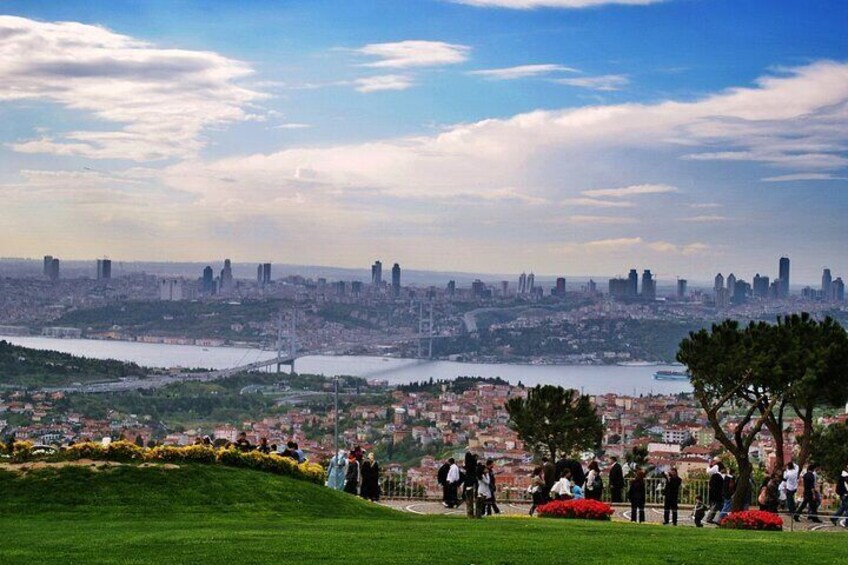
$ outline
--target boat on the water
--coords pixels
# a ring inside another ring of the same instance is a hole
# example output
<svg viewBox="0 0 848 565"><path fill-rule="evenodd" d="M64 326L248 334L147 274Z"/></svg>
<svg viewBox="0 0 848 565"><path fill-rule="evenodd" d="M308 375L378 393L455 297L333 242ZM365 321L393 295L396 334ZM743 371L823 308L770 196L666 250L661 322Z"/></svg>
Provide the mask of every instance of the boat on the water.
<svg viewBox="0 0 848 565"><path fill-rule="evenodd" d="M685 381L689 380L689 374L683 371L660 370L655 372L653 376L654 380L677 381Z"/></svg>

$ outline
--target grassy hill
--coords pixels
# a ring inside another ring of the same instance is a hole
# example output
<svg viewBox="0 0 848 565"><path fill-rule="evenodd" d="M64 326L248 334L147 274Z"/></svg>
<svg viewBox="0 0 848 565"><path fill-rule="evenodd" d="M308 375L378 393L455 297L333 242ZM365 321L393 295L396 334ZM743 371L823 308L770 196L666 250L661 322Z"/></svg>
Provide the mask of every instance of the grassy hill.
<svg viewBox="0 0 848 565"><path fill-rule="evenodd" d="M481 564L558 563L782 563L790 555L816 564L843 562L848 548L848 536L841 533L758 533L622 524L506 518L471 521L458 517L404 515L309 483L256 471L213 466L187 465L173 469L125 466L93 471L86 467L35 470L23 475L0 471L0 563L66 562L71 563L352 563Z"/></svg>

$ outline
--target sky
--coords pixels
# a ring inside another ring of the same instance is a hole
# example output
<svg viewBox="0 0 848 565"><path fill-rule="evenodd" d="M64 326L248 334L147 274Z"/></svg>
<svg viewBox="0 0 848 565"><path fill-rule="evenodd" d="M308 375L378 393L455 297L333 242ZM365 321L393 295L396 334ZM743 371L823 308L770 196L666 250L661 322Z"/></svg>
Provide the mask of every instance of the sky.
<svg viewBox="0 0 848 565"><path fill-rule="evenodd" d="M755 273L776 276L779 256L792 258L793 281L818 281L825 265L837 276L848 276L848 2L819 0L342 0L222 2L164 1L11 1L0 8L0 256L190 261L210 258L366 268L376 259L415 269L487 273L535 272L546 275L614 275L649 268L662 279L709 280L718 271L750 280Z"/></svg>

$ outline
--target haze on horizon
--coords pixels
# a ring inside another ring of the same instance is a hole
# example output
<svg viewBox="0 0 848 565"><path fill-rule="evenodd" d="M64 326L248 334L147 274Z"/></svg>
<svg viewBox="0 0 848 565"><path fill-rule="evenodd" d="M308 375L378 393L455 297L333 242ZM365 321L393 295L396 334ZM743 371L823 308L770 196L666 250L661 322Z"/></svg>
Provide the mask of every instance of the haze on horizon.
<svg viewBox="0 0 848 565"><path fill-rule="evenodd" d="M624 273L629 267L649 268L662 276L709 280L717 271L776 275L778 256L792 257L794 280L817 280L824 265L844 276L847 270L848 106L848 4L832 2L801 3L788 0L409 0L404 2L324 0L305 3L120 2L4 3L0 11L0 211L2 256L114 257L124 260L191 261L211 257L362 268L377 258L412 269L488 273Z"/></svg>

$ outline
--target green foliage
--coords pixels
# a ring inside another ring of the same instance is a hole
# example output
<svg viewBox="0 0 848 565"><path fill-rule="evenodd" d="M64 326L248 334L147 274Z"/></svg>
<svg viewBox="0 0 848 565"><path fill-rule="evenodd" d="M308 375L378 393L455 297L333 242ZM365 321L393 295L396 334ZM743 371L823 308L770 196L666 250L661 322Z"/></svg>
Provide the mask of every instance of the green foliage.
<svg viewBox="0 0 848 565"><path fill-rule="evenodd" d="M569 455L578 450L595 449L600 445L603 429L601 420L587 395L581 395L578 391L550 385L538 385L528 391L527 399L519 397L509 399L505 405L509 415L509 427L516 431L527 447L537 453L547 452L553 459L559 454Z"/></svg>
<svg viewBox="0 0 848 565"><path fill-rule="evenodd" d="M133 363L127 363L111 360L101 360L79 357L64 353L26 348L10 344L4 340L0 340L0 384L29 387L44 386L57 386L80 382L84 383L105 380L111 380L131 376L145 376L146 370Z"/></svg>
<svg viewBox="0 0 848 565"><path fill-rule="evenodd" d="M833 483L837 481L848 464L848 424L843 423L830 426L825 428L821 427L815 428L810 439L811 457L819 466L828 480Z"/></svg>

